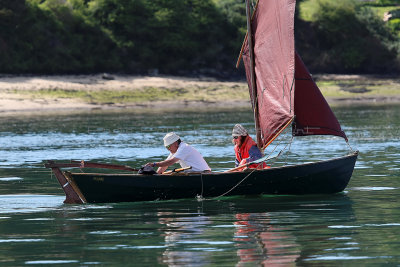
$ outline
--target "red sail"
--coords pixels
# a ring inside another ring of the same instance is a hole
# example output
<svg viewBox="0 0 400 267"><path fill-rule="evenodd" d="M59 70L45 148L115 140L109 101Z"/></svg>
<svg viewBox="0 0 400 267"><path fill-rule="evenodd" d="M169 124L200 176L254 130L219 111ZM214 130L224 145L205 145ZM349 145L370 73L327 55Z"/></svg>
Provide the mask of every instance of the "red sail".
<svg viewBox="0 0 400 267"><path fill-rule="evenodd" d="M293 104L294 98L294 70L295 66L294 33L294 22L295 0L272 0L264 1L260 0L253 16L252 25L254 52L254 59L256 86L256 95L253 96L250 88L250 96L256 103L255 110L258 117L261 134L261 143L263 147L269 143L279 132L294 116ZM247 79L250 87L250 59L248 43L246 41L243 52L243 61L245 65Z"/></svg>
<svg viewBox="0 0 400 267"><path fill-rule="evenodd" d="M250 56L247 38L244 44L243 59L250 91L250 95L259 123L259 131L261 131L261 145L265 148L295 116L294 135L314 135L327 134L340 136L346 138L337 120L299 56L295 53L294 42L294 24L295 0L259 0L258 4L253 16L252 25L254 52L254 63L256 94L252 94L250 81L251 77Z"/></svg>
<svg viewBox="0 0 400 267"><path fill-rule="evenodd" d="M342 137L347 140L347 138L334 114L317 86L313 80L310 74L299 55L296 52L295 65L295 93L294 108L296 117L293 129L296 136L313 135L334 135Z"/></svg>

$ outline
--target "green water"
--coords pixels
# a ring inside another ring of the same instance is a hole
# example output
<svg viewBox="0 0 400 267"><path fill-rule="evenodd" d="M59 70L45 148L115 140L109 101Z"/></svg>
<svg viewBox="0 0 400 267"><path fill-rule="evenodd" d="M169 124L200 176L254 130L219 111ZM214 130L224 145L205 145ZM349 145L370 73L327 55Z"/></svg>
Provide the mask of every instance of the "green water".
<svg viewBox="0 0 400 267"><path fill-rule="evenodd" d="M349 138L351 147L361 151L351 182L344 192L336 195L294 196L234 197L199 202L195 198L176 201L71 205L63 205L64 195L57 181L43 165L45 159L61 160L80 159L124 164L137 167L148 161L161 160L167 156L167 151L162 146L162 138L166 132L174 130L187 142L196 147L204 156L213 170L224 170L233 167L233 149L229 134L234 123L241 123L252 130L252 114L244 110L236 110L136 113L131 111L21 116L1 116L0 124L0 266L22 266L26 265L53 266L157 266L266 266L270 265L295 266L397 266L400 262L400 211L398 202L400 185L400 106L372 106L341 107L334 110ZM337 137L319 136L311 138L296 138L290 147L291 153L271 164L305 162L345 155L349 149L344 141ZM288 143L283 139L277 151Z"/></svg>

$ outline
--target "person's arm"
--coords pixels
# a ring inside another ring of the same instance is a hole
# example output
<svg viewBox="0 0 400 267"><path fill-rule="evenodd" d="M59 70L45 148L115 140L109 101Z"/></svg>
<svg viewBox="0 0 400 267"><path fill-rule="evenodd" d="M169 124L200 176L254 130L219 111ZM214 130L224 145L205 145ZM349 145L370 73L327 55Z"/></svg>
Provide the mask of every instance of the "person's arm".
<svg viewBox="0 0 400 267"><path fill-rule="evenodd" d="M159 174L162 174L169 166L179 161L179 159L174 157L173 158L158 162L150 163L147 164L153 167L160 167L157 169L157 173Z"/></svg>

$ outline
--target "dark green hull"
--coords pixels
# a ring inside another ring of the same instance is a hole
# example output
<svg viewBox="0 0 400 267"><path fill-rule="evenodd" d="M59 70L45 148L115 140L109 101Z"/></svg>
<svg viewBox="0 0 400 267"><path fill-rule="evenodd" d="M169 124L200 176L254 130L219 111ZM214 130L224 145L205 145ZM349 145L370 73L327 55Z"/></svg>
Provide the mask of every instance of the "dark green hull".
<svg viewBox="0 0 400 267"><path fill-rule="evenodd" d="M83 202L95 203L102 202L123 202L142 201L163 200L201 197L212 198L221 196L275 194L330 194L343 191L349 182L353 172L358 152L347 156L330 160L298 165L279 167L262 170L243 172L196 174L154 175L119 174L83 173L63 173ZM66 191L67 198L66 202L70 203L68 194Z"/></svg>

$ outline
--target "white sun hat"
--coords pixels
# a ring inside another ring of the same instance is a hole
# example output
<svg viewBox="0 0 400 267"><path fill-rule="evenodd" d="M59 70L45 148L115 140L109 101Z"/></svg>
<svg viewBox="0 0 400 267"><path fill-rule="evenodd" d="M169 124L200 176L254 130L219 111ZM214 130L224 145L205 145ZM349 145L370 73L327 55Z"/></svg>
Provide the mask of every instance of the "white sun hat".
<svg viewBox="0 0 400 267"><path fill-rule="evenodd" d="M233 137L238 136L247 136L248 134L247 130L240 124L237 124L233 127L232 134Z"/></svg>
<svg viewBox="0 0 400 267"><path fill-rule="evenodd" d="M176 134L173 132L169 132L171 133L167 133L163 139L164 141L164 146L168 146L172 144L181 138Z"/></svg>

